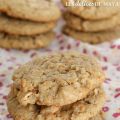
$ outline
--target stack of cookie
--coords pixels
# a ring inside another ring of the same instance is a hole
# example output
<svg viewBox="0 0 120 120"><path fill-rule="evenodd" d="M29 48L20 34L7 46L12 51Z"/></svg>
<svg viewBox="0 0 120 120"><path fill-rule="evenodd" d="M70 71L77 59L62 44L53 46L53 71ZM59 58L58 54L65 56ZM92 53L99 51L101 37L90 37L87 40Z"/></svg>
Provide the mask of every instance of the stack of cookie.
<svg viewBox="0 0 120 120"><path fill-rule="evenodd" d="M70 4L69 0L62 0L63 3L67 10L64 14L64 18L66 22L66 25L63 30L64 33L71 36L76 39L82 40L84 42L88 42L94 44L99 43L104 41L108 41L119 38L120 36L120 26L119 28L120 20L120 6L117 6L117 2L119 2L119 0L96 0L92 1L90 0L86 0L86 3L93 3L95 4L99 2L101 3L101 6L98 7L94 6L90 7L86 6L73 6L71 5L76 5L74 1L76 0L73 0L73 4ZM110 6L106 7L104 5L105 2L110 4L110 3L114 3L114 6ZM77 0L76 1L80 3L85 1ZM68 5L70 6L67 6Z"/></svg>
<svg viewBox="0 0 120 120"><path fill-rule="evenodd" d="M57 20L58 20L61 15L59 8L51 1L43 0L0 0L0 43L0 47L7 48L26 49L32 49L45 47L50 44L50 43L54 38L54 34L53 30L56 25Z"/></svg>
<svg viewBox="0 0 120 120"><path fill-rule="evenodd" d="M67 52L63 53L58 53L34 59L34 60L22 66L14 72L13 79L14 83L13 83L11 91L8 97L8 109L11 115L13 116L14 120L103 120L103 115L101 111L103 105L105 101L105 96L104 92L102 88L102 84L105 78L103 72L101 68L95 59L85 55L75 52Z"/></svg>

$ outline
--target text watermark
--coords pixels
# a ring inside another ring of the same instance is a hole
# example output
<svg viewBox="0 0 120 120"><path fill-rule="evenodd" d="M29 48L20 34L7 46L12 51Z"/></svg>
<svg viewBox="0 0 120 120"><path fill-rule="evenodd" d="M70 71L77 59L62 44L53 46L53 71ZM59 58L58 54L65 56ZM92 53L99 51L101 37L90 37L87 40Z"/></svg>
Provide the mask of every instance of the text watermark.
<svg viewBox="0 0 120 120"><path fill-rule="evenodd" d="M70 1L66 2L66 6L74 6L72 7L78 6L82 6L80 7L85 6L89 6L87 7L91 6L90 7L94 6L98 7L96 6L110 7L120 7L120 2L90 2L83 0L84 1L80 0L82 1L76 0L68 0Z"/></svg>

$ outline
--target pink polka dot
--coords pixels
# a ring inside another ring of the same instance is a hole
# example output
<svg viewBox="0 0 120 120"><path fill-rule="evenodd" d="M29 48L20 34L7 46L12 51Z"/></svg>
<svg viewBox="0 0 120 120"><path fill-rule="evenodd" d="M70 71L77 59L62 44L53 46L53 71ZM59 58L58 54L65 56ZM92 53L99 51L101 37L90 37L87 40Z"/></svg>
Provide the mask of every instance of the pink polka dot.
<svg viewBox="0 0 120 120"><path fill-rule="evenodd" d="M67 49L71 49L71 45L69 43L67 46Z"/></svg>
<svg viewBox="0 0 120 120"><path fill-rule="evenodd" d="M10 52L10 49L4 49L8 52Z"/></svg>
<svg viewBox="0 0 120 120"><path fill-rule="evenodd" d="M0 74L0 77L5 77L7 75L4 74Z"/></svg>
<svg viewBox="0 0 120 120"><path fill-rule="evenodd" d="M12 70L14 68L12 67L8 67L8 70Z"/></svg>
<svg viewBox="0 0 120 120"><path fill-rule="evenodd" d="M77 42L76 45L76 47L79 47L80 46L80 42Z"/></svg>
<svg viewBox="0 0 120 120"><path fill-rule="evenodd" d="M104 56L103 59L106 63L108 60L108 58Z"/></svg>
<svg viewBox="0 0 120 120"><path fill-rule="evenodd" d="M109 78L105 78L107 79L103 82L109 84L109 82L112 80Z"/></svg>
<svg viewBox="0 0 120 120"><path fill-rule="evenodd" d="M7 118L11 118L13 117L9 114L7 114L6 116Z"/></svg>
<svg viewBox="0 0 120 120"><path fill-rule="evenodd" d="M120 64L113 64L114 66L118 66Z"/></svg>
<svg viewBox="0 0 120 120"><path fill-rule="evenodd" d="M37 55L37 53L32 53L30 56L31 58Z"/></svg>
<svg viewBox="0 0 120 120"><path fill-rule="evenodd" d="M7 96L3 96L3 99L6 100L7 100Z"/></svg>
<svg viewBox="0 0 120 120"><path fill-rule="evenodd" d="M64 46L62 46L61 45L60 50L64 50Z"/></svg>
<svg viewBox="0 0 120 120"><path fill-rule="evenodd" d="M86 54L87 54L87 49L83 49L83 53Z"/></svg>
<svg viewBox="0 0 120 120"><path fill-rule="evenodd" d="M0 66L2 66L2 63L0 63Z"/></svg>
<svg viewBox="0 0 120 120"><path fill-rule="evenodd" d="M116 88L115 90L116 92L120 92L120 88Z"/></svg>
<svg viewBox="0 0 120 120"><path fill-rule="evenodd" d="M49 49L46 49L47 52L51 52L53 50Z"/></svg>
<svg viewBox="0 0 120 120"><path fill-rule="evenodd" d="M120 65L118 68L117 66L117 71L120 71Z"/></svg>
<svg viewBox="0 0 120 120"><path fill-rule="evenodd" d="M110 78L106 78L107 81L111 81L111 79Z"/></svg>
<svg viewBox="0 0 120 120"><path fill-rule="evenodd" d="M62 44L64 41L65 40L61 40L60 39L59 44Z"/></svg>
<svg viewBox="0 0 120 120"><path fill-rule="evenodd" d="M120 45L118 45L117 48L120 49Z"/></svg>
<svg viewBox="0 0 120 120"><path fill-rule="evenodd" d="M120 97L120 93L119 93L115 95L114 98L116 98Z"/></svg>
<svg viewBox="0 0 120 120"><path fill-rule="evenodd" d="M30 51L28 50L23 50L23 53L28 53Z"/></svg>
<svg viewBox="0 0 120 120"><path fill-rule="evenodd" d="M109 67L105 66L101 68L104 70L104 71L108 69L108 68Z"/></svg>
<svg viewBox="0 0 120 120"><path fill-rule="evenodd" d="M115 113L114 112L113 117L116 118L120 117L120 113Z"/></svg>
<svg viewBox="0 0 120 120"><path fill-rule="evenodd" d="M109 107L103 107L102 109L104 112L108 112L109 111Z"/></svg>
<svg viewBox="0 0 120 120"><path fill-rule="evenodd" d="M56 35L57 39L59 39L63 36L61 34L57 34L59 35Z"/></svg>
<svg viewBox="0 0 120 120"><path fill-rule="evenodd" d="M98 52L97 51L93 51L93 55L97 56L98 54Z"/></svg>
<svg viewBox="0 0 120 120"><path fill-rule="evenodd" d="M0 96L2 96L4 95L0 93Z"/></svg>
<svg viewBox="0 0 120 120"><path fill-rule="evenodd" d="M5 105L3 104L5 103L0 103L1 106Z"/></svg>
<svg viewBox="0 0 120 120"><path fill-rule="evenodd" d="M2 81L1 83L0 81L0 87L4 86L3 85Z"/></svg>
<svg viewBox="0 0 120 120"><path fill-rule="evenodd" d="M105 80L104 83L109 84L109 82Z"/></svg>
<svg viewBox="0 0 120 120"><path fill-rule="evenodd" d="M112 49L116 47L116 45L111 45L110 48L112 48Z"/></svg>

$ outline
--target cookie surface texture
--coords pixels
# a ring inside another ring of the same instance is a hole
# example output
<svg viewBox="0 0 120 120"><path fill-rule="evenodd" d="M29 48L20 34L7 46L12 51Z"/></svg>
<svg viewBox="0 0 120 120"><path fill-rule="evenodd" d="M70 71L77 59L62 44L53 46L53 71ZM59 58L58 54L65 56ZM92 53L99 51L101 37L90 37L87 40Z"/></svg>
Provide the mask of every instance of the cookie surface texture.
<svg viewBox="0 0 120 120"><path fill-rule="evenodd" d="M119 35L120 31L119 33L120 30L120 27L119 26L114 29L114 30L105 31L101 32L103 31L99 32L82 32L74 30L67 26L66 25L63 29L63 31L66 35L70 36L75 39L78 40L89 43L94 44L96 44L108 41L112 41L112 40L120 38L120 33Z"/></svg>
<svg viewBox="0 0 120 120"><path fill-rule="evenodd" d="M45 105L52 106L50 105L57 106L61 106L69 104L76 102L76 101L84 98L90 91L103 83L104 79L104 74L101 68L95 59L85 55L80 54L77 52L66 52L64 53L58 53L38 58L22 66L18 69L15 72L13 76L13 80L17 83L21 90L19 91L18 98L19 102L23 105L32 104Z"/></svg>
<svg viewBox="0 0 120 120"><path fill-rule="evenodd" d="M50 32L43 34L32 36L23 36L15 35L11 35L1 32L0 33L0 47L2 48L11 49L11 48L24 50L35 49L46 47L51 43L55 36L56 35L52 32Z"/></svg>
<svg viewBox="0 0 120 120"><path fill-rule="evenodd" d="M64 17L66 21L67 26L71 27L71 28L79 31L88 32L98 32L107 30L112 29L113 29L117 26L120 25L120 21L119 18L120 20L120 15L118 14L115 15L110 18L101 20L89 20L81 19L81 18L74 15L68 12L66 12L65 14L64 12Z"/></svg>
<svg viewBox="0 0 120 120"><path fill-rule="evenodd" d="M58 7L50 0L51 1L45 0L16 0L18 1L14 0L0 0L0 11L5 13L9 15L10 16L18 18L25 19L33 21L43 22L54 21L58 19L60 17L61 13Z"/></svg>
<svg viewBox="0 0 120 120"><path fill-rule="evenodd" d="M47 23L39 22L32 22L28 20L22 20L9 17L6 15L0 14L0 30L1 32L5 32L10 34L21 35L32 35L41 34L47 32L48 32L54 28L56 24L55 22L45 22Z"/></svg>

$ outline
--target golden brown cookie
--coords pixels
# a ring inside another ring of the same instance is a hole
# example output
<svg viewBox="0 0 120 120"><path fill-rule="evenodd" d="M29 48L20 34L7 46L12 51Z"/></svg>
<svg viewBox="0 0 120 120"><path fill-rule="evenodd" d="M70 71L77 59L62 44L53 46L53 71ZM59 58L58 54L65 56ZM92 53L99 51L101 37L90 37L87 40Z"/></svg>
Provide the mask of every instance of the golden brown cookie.
<svg viewBox="0 0 120 120"><path fill-rule="evenodd" d="M84 5L78 6L71 6L72 5L66 4L67 1L67 3L71 0L62 0L63 3L66 7L68 11L72 13L85 19L94 20L103 19L111 17L115 14L119 12L120 10L120 6L116 4L118 2L119 4L119 0L85 0L85 2L82 0L72 0L74 1L78 1L78 3L87 3L88 5L84 4L86 5L82 6ZM112 6L107 6L107 8L104 3L110 4ZM100 5L96 5L94 4L99 3L100 1ZM90 3L91 5L91 3L94 5L90 6L89 5ZM112 5L109 3L113 3ZM67 6L65 5L69 5L69 6Z"/></svg>
<svg viewBox="0 0 120 120"><path fill-rule="evenodd" d="M50 105L57 106L62 106L68 104L74 103L78 100L82 99L93 89L102 84L105 78L104 74L101 68L97 62L96 59L92 58L89 56L80 54L80 53L70 51L72 52L58 53L38 58L22 66L14 72L13 79L20 87L20 90L17 97L18 97L19 102L23 105L32 104L45 105L52 106Z"/></svg>
<svg viewBox="0 0 120 120"><path fill-rule="evenodd" d="M119 21L120 17L120 14L117 14L111 17L111 18L100 20L91 20L93 21L89 20L86 20L76 16L68 12L66 12L65 14L64 12L64 17L66 21L67 26L68 26L73 29L80 31L89 32L94 32L107 30L112 29L119 25L120 23L120 19Z"/></svg>
<svg viewBox="0 0 120 120"><path fill-rule="evenodd" d="M0 30L1 32L5 32L10 34L23 35L34 35L38 34L45 33L51 30L55 27L56 23L57 22L45 22L47 23L39 22L32 22L28 20L22 20L9 17L6 15L0 14Z"/></svg>
<svg viewBox="0 0 120 120"><path fill-rule="evenodd" d="M44 22L53 21L57 20L60 16L61 14L59 8L55 5L53 1L49 0L0 0L0 12L3 12L9 15L10 16L18 18L31 20L33 21Z"/></svg>
<svg viewBox="0 0 120 120"><path fill-rule="evenodd" d="M57 112L53 114L44 113L44 114L40 112L45 108L41 108L41 106L35 105L29 105L25 107L21 105L20 104L17 100L16 98L17 94L16 95L17 91L15 88L12 88L11 92L8 97L8 102L7 102L9 113L13 116L14 120L99 120L103 120L103 116L101 115L100 111L105 101L105 96L103 90L101 88L97 88L88 95L87 98L84 99L70 105L64 106ZM98 119L97 118L98 116Z"/></svg>
<svg viewBox="0 0 120 120"><path fill-rule="evenodd" d="M77 31L72 29L67 26L66 25L63 29L63 32L67 35L72 37L78 40L82 40L81 41L93 44L96 44L108 41L112 41L112 40L120 38L120 27L119 26L117 27L113 30L106 31L100 32L83 32Z"/></svg>
<svg viewBox="0 0 120 120"><path fill-rule="evenodd" d="M43 34L31 36L24 36L14 35L10 35L6 33L0 32L0 46L1 48L5 48L12 49L10 48L19 49L25 50L32 49L36 49L46 47L51 43L54 38L54 36L55 36L53 32L50 32Z"/></svg>

